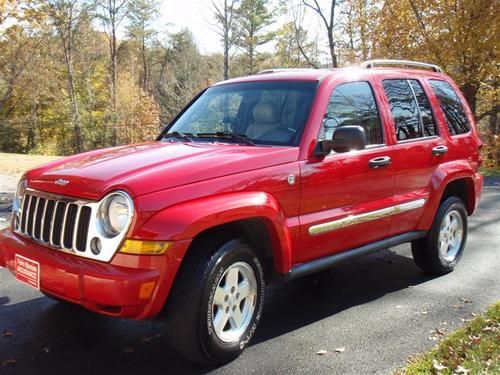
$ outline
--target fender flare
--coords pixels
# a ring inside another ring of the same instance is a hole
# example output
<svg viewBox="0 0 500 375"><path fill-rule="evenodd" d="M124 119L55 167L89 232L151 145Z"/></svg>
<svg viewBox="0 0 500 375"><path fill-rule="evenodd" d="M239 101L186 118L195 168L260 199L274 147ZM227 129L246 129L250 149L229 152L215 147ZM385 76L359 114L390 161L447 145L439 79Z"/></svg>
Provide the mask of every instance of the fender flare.
<svg viewBox="0 0 500 375"><path fill-rule="evenodd" d="M433 221L446 188L449 184L460 179L465 179L466 183L468 201L464 202L469 215L472 214L477 204L480 192L476 191L481 188L475 180L477 179L482 181L481 177L475 172L467 161L463 160L456 161L440 164L436 169L431 178L429 188L430 190L427 205L417 229L428 230L432 225Z"/></svg>
<svg viewBox="0 0 500 375"><path fill-rule="evenodd" d="M241 220L258 218L264 220L271 240L275 271L285 273L291 269L292 257L292 232L289 227L290 220L287 220L279 203L273 196L264 192L239 192L227 193L214 196L187 201L168 207L156 213L145 222L134 234L134 238L145 238L159 240L178 241L191 240L204 231L222 225Z"/></svg>

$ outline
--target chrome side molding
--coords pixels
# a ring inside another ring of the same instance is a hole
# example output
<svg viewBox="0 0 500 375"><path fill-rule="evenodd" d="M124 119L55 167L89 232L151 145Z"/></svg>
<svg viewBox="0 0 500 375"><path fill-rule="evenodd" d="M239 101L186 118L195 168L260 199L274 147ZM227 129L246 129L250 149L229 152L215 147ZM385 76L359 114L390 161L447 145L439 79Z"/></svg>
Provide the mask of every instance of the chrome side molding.
<svg viewBox="0 0 500 375"><path fill-rule="evenodd" d="M383 218L403 212L420 208L425 204L425 198L420 199L400 204L377 210L357 215L353 215L340 219L314 225L308 228L308 232L311 236L320 234L343 228L349 226L376 220Z"/></svg>

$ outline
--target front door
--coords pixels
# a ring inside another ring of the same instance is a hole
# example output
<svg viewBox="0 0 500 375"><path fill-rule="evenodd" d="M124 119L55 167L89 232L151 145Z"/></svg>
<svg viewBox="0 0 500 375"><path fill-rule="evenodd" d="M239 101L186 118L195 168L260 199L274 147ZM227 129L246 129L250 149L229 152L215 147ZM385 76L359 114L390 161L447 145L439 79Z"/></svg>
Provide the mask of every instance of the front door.
<svg viewBox="0 0 500 375"><path fill-rule="evenodd" d="M390 227L390 210L393 204L394 169L391 163L392 149L387 145L371 83L367 81L339 82L333 89L325 114L322 127L318 139L331 138L333 132L336 127L351 125L358 125L364 128L367 138L367 147L363 150L344 153L332 153L324 157L300 162L302 187L300 216L301 232L301 246L294 263L301 263L353 248L383 238Z"/></svg>

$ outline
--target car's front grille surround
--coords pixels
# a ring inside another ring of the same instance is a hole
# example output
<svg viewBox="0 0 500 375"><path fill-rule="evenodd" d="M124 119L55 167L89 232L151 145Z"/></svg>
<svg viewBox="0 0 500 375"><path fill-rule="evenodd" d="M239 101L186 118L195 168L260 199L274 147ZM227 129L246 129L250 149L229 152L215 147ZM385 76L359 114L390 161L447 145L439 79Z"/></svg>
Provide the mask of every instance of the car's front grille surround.
<svg viewBox="0 0 500 375"><path fill-rule="evenodd" d="M121 245L128 229L113 237L108 236L102 229L102 219L98 214L101 201L92 201L77 199L31 189L26 189L19 208L13 212L13 227L15 232L41 245L80 256L102 261L110 261L113 256ZM98 253L91 251L91 241L96 238L100 240L102 250Z"/></svg>

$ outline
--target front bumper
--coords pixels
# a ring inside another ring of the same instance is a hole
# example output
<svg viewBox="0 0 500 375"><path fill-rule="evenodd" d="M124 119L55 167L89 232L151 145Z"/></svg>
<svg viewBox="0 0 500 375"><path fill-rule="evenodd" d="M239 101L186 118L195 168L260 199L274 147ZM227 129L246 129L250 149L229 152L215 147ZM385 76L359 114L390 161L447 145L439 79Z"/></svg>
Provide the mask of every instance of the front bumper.
<svg viewBox="0 0 500 375"><path fill-rule="evenodd" d="M105 263L86 259L39 245L23 237L18 236L9 229L4 229L0 234L0 266L5 267L15 274L15 254L20 255L40 263L40 287L41 291L59 298L82 306L96 312L108 315L141 319L152 317L159 313L164 305L182 259L191 241L180 241L174 242L165 255L153 256L116 254L110 263ZM144 297L144 283L148 286L154 285L151 293Z"/></svg>

